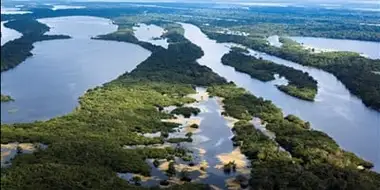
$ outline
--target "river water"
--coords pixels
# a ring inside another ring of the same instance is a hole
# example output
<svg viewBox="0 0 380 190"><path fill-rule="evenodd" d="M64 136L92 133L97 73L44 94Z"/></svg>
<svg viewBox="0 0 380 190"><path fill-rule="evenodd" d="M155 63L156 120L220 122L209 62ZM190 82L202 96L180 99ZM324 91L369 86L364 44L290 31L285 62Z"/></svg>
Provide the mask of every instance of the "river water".
<svg viewBox="0 0 380 190"><path fill-rule="evenodd" d="M315 53L326 51L324 52L331 51L344 51L355 52L360 54L365 57L372 59L380 59L380 42L363 41L355 40L331 39L332 38L309 37L288 37L291 39L301 44L308 49L315 49ZM269 44L280 48L282 44L279 40L279 36L275 35L267 38Z"/></svg>
<svg viewBox="0 0 380 190"><path fill-rule="evenodd" d="M333 39L327 38L305 37L289 37L299 43L312 47L330 50L344 51L348 51L355 52L361 54L366 57L373 59L380 59L380 42L373 42L365 41L351 40Z"/></svg>
<svg viewBox="0 0 380 190"><path fill-rule="evenodd" d="M148 42L155 45L161 46L167 49L169 44L165 38L161 38L161 35L164 34L165 30L162 28L156 25L150 24L151 25L147 25L143 23L139 23L137 26L133 27L134 33L135 36L141 41Z"/></svg>
<svg viewBox="0 0 380 190"><path fill-rule="evenodd" d="M224 54L229 52L231 44L222 43L218 43L214 40L210 40L198 27L190 24L182 24L185 30L185 37L202 48L205 55L197 61L199 64L204 65L212 69L213 71L256 95L272 101L277 106L281 108L285 114L294 114L307 121L311 122L313 128L325 132L335 139L340 146L346 150L353 152L362 157L374 163L376 171L380 171L380 113L367 108L359 99L350 94L343 84L332 75L324 71L304 66L272 56L250 50L252 55L264 57L263 59L270 60L278 64L286 65L300 70L307 71L312 77L318 81L318 94L315 102L307 102L290 96L280 91L270 82L264 82L251 78L249 75L235 71L232 67L221 64L221 58Z"/></svg>
<svg viewBox="0 0 380 190"><path fill-rule="evenodd" d="M21 7L7 7L1 6L1 14L26 14L31 13L33 12L28 11L24 11L19 8Z"/></svg>
<svg viewBox="0 0 380 190"><path fill-rule="evenodd" d="M222 101L217 97L209 97L205 88L196 87L197 93L188 96L198 101L196 102L184 105L187 107L195 107L200 109L200 113L196 116L192 115L189 119L177 114L176 119L162 120L166 122L174 122L180 124L176 131L169 134L169 138L185 138L186 133L191 132L193 141L191 142L184 142L177 144L166 143L157 147L163 147L167 146L174 147L178 146L183 147L191 151L192 161L185 161L179 158L176 159L175 166L178 174L183 170L184 169L189 171L189 175L193 182L199 182L213 185L222 189L227 189L228 180L233 179L238 175L245 176L248 180L250 172L249 163L247 158L241 153L239 148L233 147L231 139L233 135L231 128L234 122L222 116L223 109L220 103ZM142 182L142 186L158 186L161 180L169 180L165 173L167 169L163 169L160 164L157 168L152 165L153 160L149 159L146 161L151 167L151 177ZM238 169L234 172L224 172L223 166L230 161L235 161ZM134 174L130 173L117 173L122 178L130 182ZM169 113L177 107L174 106L164 107L164 111ZM142 134L147 137L159 137L161 132L150 134ZM200 127L196 129L188 127L192 124L196 124ZM127 149L133 149L140 146L126 146ZM191 162L195 166L188 166ZM164 164L166 160L159 161ZM158 146L147 146L153 148ZM181 176L177 174L176 179Z"/></svg>
<svg viewBox="0 0 380 190"><path fill-rule="evenodd" d="M5 44L6 42L11 41L18 38L22 36L23 35L15 30L5 27L4 24L8 21L2 21L1 24L1 46Z"/></svg>
<svg viewBox="0 0 380 190"><path fill-rule="evenodd" d="M15 100L14 102L1 103L1 123L30 122L37 120L44 120L69 113L78 105L78 99L86 90L110 81L127 71L131 71L140 63L150 55L150 52L137 45L121 42L94 40L89 39L97 35L110 33L117 30L117 26L112 24L111 20L95 17L64 17L40 19L39 21L48 25L52 29L46 34L63 34L71 36L72 39L46 41L34 43L33 55L14 69L1 73L1 93L12 96Z"/></svg>

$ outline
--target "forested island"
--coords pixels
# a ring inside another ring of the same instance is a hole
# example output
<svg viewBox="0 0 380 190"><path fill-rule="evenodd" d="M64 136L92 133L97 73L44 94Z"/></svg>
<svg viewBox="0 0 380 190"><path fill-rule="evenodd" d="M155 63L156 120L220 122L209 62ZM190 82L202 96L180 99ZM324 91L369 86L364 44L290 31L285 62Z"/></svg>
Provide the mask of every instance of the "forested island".
<svg viewBox="0 0 380 190"><path fill-rule="evenodd" d="M335 142L323 132L315 131L309 128L309 124L294 116L290 115L283 117L281 110L277 108L269 101L264 100L246 92L244 89L238 88L233 84L227 84L225 85L213 86L208 90L212 95L224 97L225 115L231 116L242 120L234 124L233 130L235 135L232 139L235 145L240 145L243 152L252 161L252 170L250 182L251 187L258 189L290 189L294 188L305 189L312 187L312 189L330 189L336 187L344 187L344 189L376 189L380 182L380 175L374 172L362 172L357 169L358 165L367 168L371 168L372 164L357 157L353 153L346 152L339 148ZM250 121L254 116L262 119L266 124L266 128L275 133L276 137L274 142L258 130L254 128ZM285 152L280 150L279 145L285 149L291 156ZM344 176L344 181L340 176Z"/></svg>
<svg viewBox="0 0 380 190"><path fill-rule="evenodd" d="M80 108L69 115L52 119L48 121L23 124L1 125L1 143L20 142L45 143L49 148L45 150L41 149L33 154L18 155L12 162L12 167L2 170L2 176L1 187L7 189L49 189L67 184L70 189L98 187L106 187L119 189L142 188L133 186L127 182L117 177L116 172L130 172L150 176L149 167L144 160L148 158L163 158L174 159L173 155L181 155L178 149L171 148L167 149L155 148L131 149L122 149L126 145L141 145L160 144L167 140L163 137L153 138L143 137L137 133L170 132L176 125L160 121L173 116L157 110L157 106L181 105L195 100L184 96L194 92L193 85L208 86L212 84L222 84L226 81L206 67L198 65L195 60L204 54L200 48L184 39L182 35L173 33L171 38L175 43L170 44L169 49L160 48L130 73L126 73L115 80L101 87L89 90L80 100ZM189 189L205 189L205 185L192 184ZM38 180L41 176L49 176L49 180ZM172 189L184 189L187 185L178 187L173 185Z"/></svg>
<svg viewBox="0 0 380 190"><path fill-rule="evenodd" d="M5 125L1 126L1 143L19 142L44 143L48 149L40 149L32 154L22 154L15 157L10 168L2 170L1 187L7 189L50 189L65 184L69 189L100 187L115 189L144 189L143 187L135 186L117 177L116 172L121 173L129 172L149 176L149 167L144 160L148 158L173 160L174 155L188 159L185 151L174 148L150 148L122 149L126 145L146 145L187 141L189 139L168 139L164 136L151 138L139 135L140 133L169 132L177 126L160 120L174 117L156 108L172 105L181 105L195 101L185 95L195 92L193 86L206 86L212 96L224 97L225 114L240 120L233 128L235 145L239 145L244 153L252 163L252 173L248 185L255 189L302 188L329 189L342 185L348 189L374 189L380 185L380 175L366 169L374 166L370 163L342 150L333 140L324 133L309 129L308 124L294 116L284 117L280 109L270 102L246 92L212 72L209 68L199 65L196 61L204 52L197 46L184 38L182 34L175 32L168 32L165 36L171 40L168 49L149 45L145 47L154 47L151 56L131 72L125 74L101 87L88 90L80 99L80 106L70 114L43 122ZM275 141L269 139L247 122L253 117L261 118L276 135ZM115 40L121 41L130 38L131 33L116 32L112 34L96 37L100 39ZM187 184L183 186L172 185L171 189L209 189L209 185ZM183 107L172 112L180 114L199 113L196 109ZM279 150L277 143L283 147L288 153ZM147 44L135 40L135 44ZM46 179L40 180L42 175ZM343 180L340 176L345 176Z"/></svg>
<svg viewBox="0 0 380 190"><path fill-rule="evenodd" d="M380 110L380 75L376 74L376 72L380 71L380 60L374 60L363 57L356 53L346 52L325 52L316 54L309 50L303 49L301 45L289 39L282 38L281 41L284 44L279 48L268 44L265 39L246 36L225 34L207 31L204 32L211 38L215 39L219 42L232 42L244 45L255 50L263 52L307 66L311 66L325 70L333 74L349 89L351 93L360 97L365 105L376 110Z"/></svg>
<svg viewBox="0 0 380 190"><path fill-rule="evenodd" d="M233 47L230 52L222 57L222 63L233 67L237 70L248 74L252 77L265 82L270 81L275 79L274 75L278 74L285 77L290 83L286 85L277 85L277 88L292 96L299 98L304 100L313 101L317 93L317 82L310 76L306 73L283 65L279 65L272 62L256 58L252 56L246 54L241 48Z"/></svg>
<svg viewBox="0 0 380 190"><path fill-rule="evenodd" d="M40 41L58 39L67 39L71 37L64 35L44 35L48 30L49 32L49 27L41 23L34 19L26 18L27 19L13 20L3 24L7 27L15 30L22 33L22 37L8 42L1 47L1 72L11 69L15 67L19 64L26 60L28 57L32 56L31 50L33 49L33 43Z"/></svg>
<svg viewBox="0 0 380 190"><path fill-rule="evenodd" d="M151 51L151 55L134 69L103 85L89 90L79 98L79 106L71 113L45 121L27 123L1 124L1 143L34 143L36 151L30 154L23 154L23 148L17 146L17 156L11 160L11 166L1 169L1 189L158 189L162 187L170 189L214 189L211 185L198 183L175 168L174 164L178 162L187 164L191 167L197 162L186 149L177 145L183 142L192 143L191 133L186 134L187 137L169 137L170 133L177 129L178 124L164 121L179 115L189 117L200 113L201 109L185 106L196 101L186 95L195 93L195 86L205 87L211 96L219 98L224 111L220 114L236 120L231 130L234 134L230 142L240 149L250 162L249 183L241 186L253 189L315 189L376 190L380 185L380 174L371 170L373 164L343 149L326 133L312 129L309 122L301 119L294 115L284 115L281 109L268 100L255 96L215 73L208 67L198 64L197 60L204 55L203 50L183 36L183 29L176 21L189 21L189 17L161 13L184 13L180 10L147 8L147 10L158 13L150 17L146 17L146 10L133 7L129 9L131 15L113 18L114 22L119 25L117 32L93 37L94 40L107 40L132 43ZM209 30L205 30L210 37L221 42L235 42L266 53L329 71L335 75L355 94L362 98L366 105L380 109L379 79L379 70L378 60L371 60L352 53L329 53L315 54L301 48L299 44L281 38L284 44L281 49L268 45L263 36L247 36L224 34ZM126 11L118 4L109 9L95 9L51 11L37 9L31 16L6 16L14 19L9 27L24 32L21 38L7 43L1 49L1 72L15 67L29 56L34 42L42 39L69 38L65 36L49 36L43 35L48 29L36 21L34 17L77 15L91 15L109 17L118 16ZM309 100L313 100L317 91L317 82L306 73L246 55L241 49L234 49L222 58L222 62L263 81L272 80L275 73L285 77L289 80L289 85L277 87L290 95ZM316 25L308 25L303 29L297 28L299 33L318 27L322 27L312 35L323 36L344 35L345 38L354 38L370 40L379 38L376 31L367 32L373 28L361 27L352 27L354 22L348 17L349 25L345 28L339 28L340 25L327 23L323 25L324 19L315 18ZM169 44L168 49L138 40L134 35L132 27L141 22L158 24L167 31L161 36L168 39ZM160 186L149 188L140 186L141 178L151 176L151 168L146 159L153 159L154 168L159 165L157 160L164 159L169 162L165 175L171 178L179 176L183 184L179 185L166 180L160 181ZM283 22L288 22L290 18L282 16L278 13L260 16L266 9L254 13L255 21L265 21L277 23L257 30L278 28ZM202 9L191 13L195 15L208 16L206 20L216 15L233 19L237 17L236 12L222 11L207 12ZM288 27L281 29L289 32L304 24L305 16L312 14L305 11ZM254 118L260 119L265 128L274 134L274 138L269 137L251 123ZM122 179L118 174L131 173L141 176L133 179L134 183ZM214 20L211 24L218 23L222 26L228 27L233 26L233 21ZM240 18L251 13L255 10L248 10L239 15L239 22L247 22L252 17ZM193 23L205 27L203 21L190 18ZM162 133L157 137L148 137L141 134ZM177 106L170 112L162 111L167 106ZM332 20L337 23L341 17L335 15ZM165 144L173 145L168 147L150 147ZM192 128L198 128L198 124L191 124ZM286 15L296 15L292 10ZM365 32L353 32L358 28ZM325 32L335 28L335 32ZM133 16L136 12L142 15Z"/></svg>

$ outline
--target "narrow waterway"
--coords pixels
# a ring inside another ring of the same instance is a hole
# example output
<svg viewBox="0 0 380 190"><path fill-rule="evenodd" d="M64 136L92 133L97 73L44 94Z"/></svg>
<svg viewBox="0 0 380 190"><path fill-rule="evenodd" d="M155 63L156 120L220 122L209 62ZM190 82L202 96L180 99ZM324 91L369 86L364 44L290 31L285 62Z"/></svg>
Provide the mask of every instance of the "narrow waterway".
<svg viewBox="0 0 380 190"><path fill-rule="evenodd" d="M8 21L2 21L1 24L1 46L8 42L21 37L22 35L22 34L15 30L5 27L4 24Z"/></svg>
<svg viewBox="0 0 380 190"><path fill-rule="evenodd" d="M147 25L143 23L139 23L137 26L133 27L134 33L135 36L141 41L148 42L155 45L161 46L167 49L169 44L165 38L161 38L161 35L165 33L165 31L163 28L153 24Z"/></svg>
<svg viewBox="0 0 380 190"><path fill-rule="evenodd" d="M239 148L233 146L231 139L233 136L231 129L234 122L227 119L222 115L223 109L220 103L222 101L217 97L209 97L205 88L196 87L197 93L188 96L198 101L184 106L199 108L201 112L196 116L193 115L189 118L185 118L181 115L176 115L176 119L162 120L165 122L173 122L181 125L174 132L169 134L169 138L185 138L187 133L192 132L192 142L182 142L177 144L173 143L166 143L163 145L150 146L155 148L170 147L183 147L191 151L192 158L191 161L185 161L177 157L175 165L177 174L174 180L180 181L179 177L182 170L188 171L192 182L197 182L209 184L224 190L227 185L232 185L231 182L237 176L244 176L247 180L250 176L249 160L241 153ZM166 173L168 163L166 159L158 161L161 162L157 168L152 165L153 160L149 159L146 162L151 166L151 176L143 180L142 185L150 187L159 185L161 180L169 180ZM223 168L225 164L231 162L236 162L236 171L225 172ZM134 174L129 173L119 173L118 176L130 182ZM160 137L160 132L151 134L141 134L147 137ZM177 107L174 106L164 107L164 111L169 113ZM197 124L200 128L191 128L191 124ZM127 149L133 149L140 146L126 146Z"/></svg>
<svg viewBox="0 0 380 190"><path fill-rule="evenodd" d="M16 100L13 102L1 103L1 123L30 122L37 120L45 120L71 112L78 104L78 98L82 95L89 89L110 81L127 71L131 71L140 63L150 55L150 52L137 45L121 42L94 40L90 38L97 35L110 33L117 30L117 26L112 24L110 20L96 17L92 17L72 16L74 17L63 17L40 19L39 21L48 25L52 29L46 34L63 34L71 36L72 39L46 41L34 43L33 55L14 69L1 73L1 93L9 95Z"/></svg>
<svg viewBox="0 0 380 190"><path fill-rule="evenodd" d="M196 26L189 24L182 24L185 30L185 37L202 48L205 55L198 60L199 64L204 65L210 68L215 72L249 91L255 95L270 100L277 106L281 108L285 114L294 114L311 123L313 128L319 130L324 131L336 140L340 146L346 150L351 151L375 164L375 170L380 172L380 113L367 108L359 99L351 95L341 82L336 79L332 74L316 69L302 66L298 64L251 50L251 55L260 56L275 63L290 66L297 69L309 72L310 75L318 81L318 94L315 102L311 102L303 101L287 95L277 89L273 84L260 81L252 78L246 74L235 71L232 67L226 66L221 63L221 58L224 54L229 52L231 44L216 43L216 40L211 40Z"/></svg>
<svg viewBox="0 0 380 190"><path fill-rule="evenodd" d="M336 39L316 37L307 37L297 36L295 37L288 37L291 39L303 45L307 49L313 49L316 53L320 52L339 51L344 51L355 52L360 54L365 57L372 59L380 59L380 42L362 41L356 40ZM279 48L282 44L279 40L279 36L271 36L267 39L270 44Z"/></svg>

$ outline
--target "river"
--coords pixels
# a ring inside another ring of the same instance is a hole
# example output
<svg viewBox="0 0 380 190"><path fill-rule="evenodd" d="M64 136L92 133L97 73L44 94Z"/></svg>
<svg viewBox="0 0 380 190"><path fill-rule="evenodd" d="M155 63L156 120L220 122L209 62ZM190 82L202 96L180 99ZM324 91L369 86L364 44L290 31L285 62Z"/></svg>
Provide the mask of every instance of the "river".
<svg viewBox="0 0 380 190"><path fill-rule="evenodd" d="M15 100L14 102L1 103L1 123L30 122L37 120L45 120L71 112L78 104L78 99L86 90L110 81L127 71L131 71L140 63L150 55L150 52L137 45L121 42L94 40L90 39L91 37L102 34L106 34L117 30L117 26L107 19L94 17L73 16L71 17L64 17L40 19L39 21L48 25L52 29L46 34L62 34L71 36L72 39L46 41L34 43L33 55L14 69L1 73L1 93L12 96Z"/></svg>
<svg viewBox="0 0 380 190"><path fill-rule="evenodd" d="M169 134L169 138L175 138L177 137L184 138L188 132L192 133L193 142L184 142L177 144L166 143L157 147L163 147L168 146L173 147L180 146L192 151L191 155L193 159L191 161L187 161L177 158L175 166L178 171L187 170L193 182L199 182L213 185L221 189L227 189L225 185L232 185L229 181L233 180L236 176L244 176L247 180L250 175L249 160L241 153L239 148L233 146L231 139L233 136L231 129L235 121L226 118L222 115L223 109L220 103L222 101L217 97L210 98L205 88L196 87L197 93L188 96L198 101L184 106L200 108L201 112L196 116L192 115L189 119L179 115L174 119L162 120L164 121L177 123L182 125L174 132ZM168 180L168 177L165 175L167 162L166 159L160 161L161 164L157 167L152 166L153 159L148 159L147 162L151 167L151 176L142 181L142 186L155 186L159 185L161 180ZM237 167L235 172L224 172L223 166L231 161L235 161ZM130 182L134 174L130 173L117 173L122 178ZM160 137L161 132L150 134L143 134L147 137ZM169 113L177 107L174 106L164 107L164 111ZM200 127L195 129L188 126L192 124L196 124ZM126 146L127 149L132 149L140 146ZM188 166L191 162L195 166ZM175 180L179 181L178 174ZM147 146L153 148L158 146Z"/></svg>
<svg viewBox="0 0 380 190"><path fill-rule="evenodd" d="M8 21L2 21L1 24L1 46L8 42L9 41L11 41L18 38L22 36L23 35L15 30L5 27L4 24Z"/></svg>
<svg viewBox="0 0 380 190"><path fill-rule="evenodd" d="M327 38L305 37L289 37L292 39L298 42L307 46L316 48L332 50L344 51L348 51L355 52L361 54L366 57L373 59L380 59L380 42L361 41L355 40L351 40L333 39Z"/></svg>
<svg viewBox="0 0 380 190"><path fill-rule="evenodd" d="M356 40L336 39L316 37L288 37L291 39L301 44L308 49L315 49L315 52L330 51L344 51L355 52L360 54L365 57L372 59L380 59L380 42L362 41ZM274 46L279 47L283 44L279 40L279 36L275 35L267 38L268 42Z"/></svg>
<svg viewBox="0 0 380 190"><path fill-rule="evenodd" d="M161 35L164 34L165 30L162 28L156 25L150 24L151 25L147 25L143 23L139 23L137 26L133 27L134 34L139 40L140 41L148 42L152 44L164 47L166 50L168 47L169 43L168 43L166 38L162 38Z"/></svg>
<svg viewBox="0 0 380 190"><path fill-rule="evenodd" d="M259 56L279 64L287 65L300 70L307 71L312 77L318 81L318 94L315 102L307 102L290 96L280 91L274 86L272 82L264 82L251 78L249 75L235 71L232 67L221 64L221 58L224 54L229 52L231 44L216 43L216 41L210 39L196 26L189 24L182 24L185 30L185 37L202 48L204 52L204 56L198 60L199 64L204 65L212 69L213 71L249 91L255 95L270 100L277 106L281 108L285 114L293 114L298 116L304 120L310 121L314 129L323 131L335 139L340 146L344 149L353 152L362 157L374 163L376 171L380 171L380 113L367 108L359 99L349 93L345 86L331 74L318 69L302 66L298 64L251 50L252 55Z"/></svg>

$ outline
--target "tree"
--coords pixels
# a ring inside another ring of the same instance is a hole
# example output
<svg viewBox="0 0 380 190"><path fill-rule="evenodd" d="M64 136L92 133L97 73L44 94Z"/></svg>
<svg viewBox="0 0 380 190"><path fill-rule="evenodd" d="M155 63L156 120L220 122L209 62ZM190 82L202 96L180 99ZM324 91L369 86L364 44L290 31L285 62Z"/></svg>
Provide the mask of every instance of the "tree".
<svg viewBox="0 0 380 190"><path fill-rule="evenodd" d="M192 132L188 132L188 134L187 132L185 136L188 138L191 138L193 134Z"/></svg>
<svg viewBox="0 0 380 190"><path fill-rule="evenodd" d="M140 186L141 185L141 181L142 181L141 177L137 176L134 176L131 180L135 185Z"/></svg>
<svg viewBox="0 0 380 190"><path fill-rule="evenodd" d="M172 177L176 175L175 163L174 162L170 162L168 168L167 172L166 172L169 177Z"/></svg>

